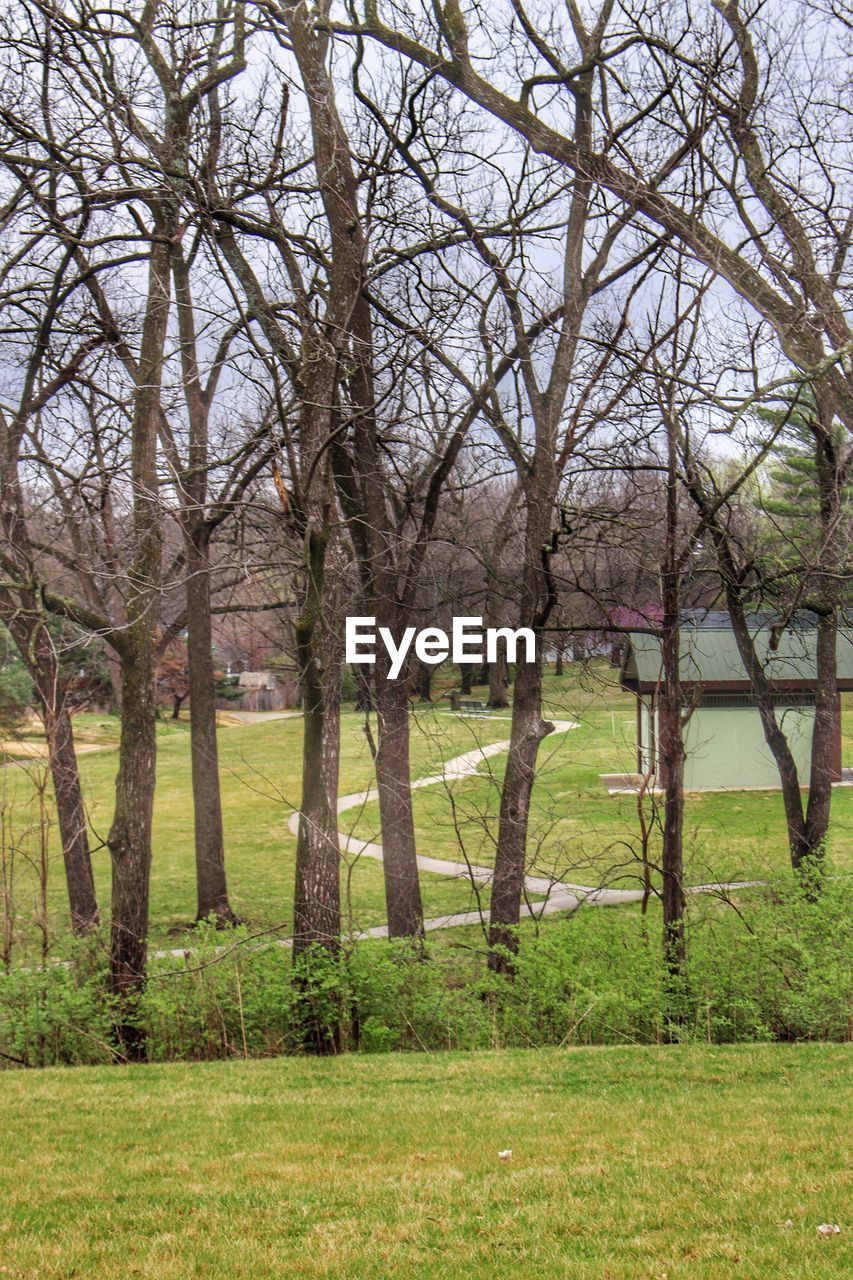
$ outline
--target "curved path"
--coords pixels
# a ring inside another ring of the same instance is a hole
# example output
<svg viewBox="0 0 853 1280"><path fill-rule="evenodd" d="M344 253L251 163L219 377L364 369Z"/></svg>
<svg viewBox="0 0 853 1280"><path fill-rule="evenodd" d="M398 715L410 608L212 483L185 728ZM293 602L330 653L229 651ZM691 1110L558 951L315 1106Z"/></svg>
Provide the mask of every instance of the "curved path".
<svg viewBox="0 0 853 1280"><path fill-rule="evenodd" d="M528 894L548 896L544 902L522 903L522 915L537 916L572 911L581 906L612 906L642 901L644 894L642 889L612 889L556 881L547 877L525 875L524 886ZM473 749L446 762L439 773L412 780L412 790L478 775L481 763L510 749L510 740L504 740ZM426 856L417 855L417 864L420 870L440 875L455 877L479 884L489 884L493 876L493 868ZM383 856L382 844L339 831L338 835L341 851L356 856L367 856L381 861ZM478 909L424 920L424 928L428 931L463 925L480 924L485 917ZM337 806L338 815L376 801L379 794L377 789L369 789L340 797ZM760 881L717 883L686 888L685 893L695 894L752 887ZM575 721L556 720L551 722L554 728L545 741L560 733L566 733L579 727ZM357 936L387 937L387 925L372 927ZM288 828L294 835L298 833L300 813L297 809L288 820Z"/></svg>

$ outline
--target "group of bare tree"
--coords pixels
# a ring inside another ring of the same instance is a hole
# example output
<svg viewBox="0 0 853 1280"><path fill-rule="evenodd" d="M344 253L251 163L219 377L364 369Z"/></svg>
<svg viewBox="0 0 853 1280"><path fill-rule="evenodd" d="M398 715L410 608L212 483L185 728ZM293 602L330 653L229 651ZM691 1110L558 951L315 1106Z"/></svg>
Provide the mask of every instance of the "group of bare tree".
<svg viewBox="0 0 853 1280"><path fill-rule="evenodd" d="M83 799L50 619L60 618L105 648L122 719L113 827L110 969L125 1053L144 1052L133 1004L145 976L156 754L156 663L186 633L199 917L231 922L217 759L212 633L219 612L281 609L289 617L304 703L303 777L294 898L295 953L340 945L337 807L342 613L370 613L397 638L424 610L478 597L487 620L533 628L540 657L515 671L510 752L502 784L489 934L491 967L511 972L521 909L537 751L551 727L543 713L542 653L582 629L611 630L614 607L659 592L663 662L662 747L669 763L663 834L663 922L671 965L683 959L683 752L678 635L686 595L725 602L781 780L794 864L822 850L829 821L836 640L847 584L849 432L853 431L849 181L842 55L851 30L843 11L812 2L749 8L716 0L700 13L684 0L519 3L265 0L22 0L3 17L0 102L3 341L0 612L31 672L47 734L74 928L83 933L99 923ZM369 696L377 715L376 759L389 934L419 940L424 932L409 771L409 674L391 681L380 653ZM806 606L818 615L818 696L807 800L750 635L749 612L770 601L783 620ZM808 536L755 517L754 484L797 420L815 463L817 520ZM489 700L501 704L507 671L496 666Z"/></svg>

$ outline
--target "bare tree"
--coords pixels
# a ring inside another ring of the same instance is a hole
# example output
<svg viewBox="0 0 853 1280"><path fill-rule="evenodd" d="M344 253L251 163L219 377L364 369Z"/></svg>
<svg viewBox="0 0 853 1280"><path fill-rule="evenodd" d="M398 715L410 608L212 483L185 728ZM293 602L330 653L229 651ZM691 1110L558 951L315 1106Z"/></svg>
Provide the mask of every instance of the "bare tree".
<svg viewBox="0 0 853 1280"><path fill-rule="evenodd" d="M810 377L824 422L837 417L853 432L853 339L849 319L849 259L853 224L844 190L849 190L849 153L840 141L846 134L843 50L850 30L844 12L805 1L797 5L798 22L789 21L790 6L778 4L744 12L737 0L713 0L714 13L698 16L686 0L659 8L602 1L580 56L574 60L548 6L530 8L515 0L483 9L471 5L467 20L458 0L439 6L421 5L394 26L383 20L378 0L357 7L362 20L339 30L359 30L448 82L488 114L517 132L538 154L551 157L586 182L598 183L687 250L749 304L774 334L787 359ZM583 135L573 126L579 90L590 75L602 85L597 115ZM579 5L570 0L567 11L574 31L585 29ZM814 44L840 52L815 67ZM473 58L467 22L471 22L485 55Z"/></svg>
<svg viewBox="0 0 853 1280"><path fill-rule="evenodd" d="M39 109L29 116L19 102L4 112L5 123L17 140L18 154L9 161L34 199L59 260L75 264L78 286L86 284L104 338L113 348L131 379L127 483L129 532L120 623L92 609L86 601L49 597L50 606L103 635L114 647L120 663L122 716L115 812L107 840L112 860L110 986L118 1001L118 1031L128 1057L144 1055L144 1039L135 1006L145 976L153 794L155 782L156 642L162 575L163 532L158 459L162 406L162 386L172 303L173 247L182 234L181 202L188 178L195 116L213 90L242 66L242 9L237 8L229 58L194 72L169 40L175 30L157 3L100 12L83 5L65 10L35 2L23 8L15 47L22 56L22 74L35 68L40 86ZM144 273L138 349L128 361L129 344L97 303L106 296L97 277L123 261L139 263ZM143 59L143 72L119 56L128 39ZM216 50L221 49L229 23L219 23ZM152 95L159 109L153 113L139 104ZM129 247L123 260L115 244ZM100 260L90 260L89 251L100 252Z"/></svg>
<svg viewBox="0 0 853 1280"><path fill-rule="evenodd" d="M589 428L590 386L578 392L575 415L565 413L571 383L600 374L596 367L606 355L579 361L583 323L594 298L629 274L646 257L646 243L608 263L630 219L623 205L609 200L595 183L581 175L566 191L556 191L557 179L549 170L527 175L528 152L520 158L518 179L510 180L505 235L497 238L459 198L444 194L441 175L432 173L432 158L419 159L412 138L397 138L397 149L434 204L467 240L487 279L477 330L487 361L489 396L483 409L517 473L525 514L517 622L542 636L555 600L550 561L563 534L556 506L562 475L571 455ZM503 787L491 911L492 966L509 968L521 903L530 803L539 744L551 728L542 717L541 638L536 661L518 665L514 690L511 743ZM559 285L544 305L533 293L527 267L530 243L516 256L516 244L533 233L529 214L535 208L544 224L565 225L560 252ZM573 85L573 127L584 148L591 146L596 83L594 65L601 53L602 29L587 29L578 16L572 26L583 68ZM460 56L465 39L462 17L455 6L438 16L443 35ZM501 331L507 332L514 355L510 396L502 383L509 370L498 373L495 353ZM554 183L545 215L542 189ZM432 74L438 69L434 58L423 63ZM528 177L537 194L530 199ZM536 343L545 334L550 345Z"/></svg>

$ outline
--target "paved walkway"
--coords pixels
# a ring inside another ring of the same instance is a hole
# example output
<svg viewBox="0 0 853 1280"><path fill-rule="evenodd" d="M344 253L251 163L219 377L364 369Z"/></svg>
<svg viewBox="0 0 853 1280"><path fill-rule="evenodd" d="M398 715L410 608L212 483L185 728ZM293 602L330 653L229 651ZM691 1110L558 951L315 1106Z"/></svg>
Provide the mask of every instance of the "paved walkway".
<svg viewBox="0 0 853 1280"><path fill-rule="evenodd" d="M528 894L548 896L546 901L522 903L521 915L535 917L573 911L582 906L614 906L640 902L643 897L642 889L616 889L553 881L547 877L527 875L523 881ZM446 762L440 772L412 780L412 790L475 776L484 762L508 750L509 739L472 749ZM482 884L491 883L494 868L420 855L416 859L420 870ZM426 919L423 925L427 932L453 927L481 924L485 917L478 909ZM341 850L353 856L366 856L382 861L382 844L339 831L338 836ZM377 789L368 789L340 797L337 806L338 815L364 806L379 799ZM693 895L760 886L761 880L705 884L686 888L685 893ZM554 730L545 741L579 727L575 721L553 721ZM379 925L357 933L358 938L387 937L388 925ZM240 715L260 719L291 717L301 712L245 713ZM153 953L158 957L172 956L182 959L187 953L186 946ZM300 812L295 810L288 820L289 830L295 835L298 831ZM278 945L291 946L291 938L275 939Z"/></svg>
<svg viewBox="0 0 853 1280"><path fill-rule="evenodd" d="M226 716L241 723L250 724L290 719L302 716L302 712L298 710L260 711L229 710L218 712L222 716Z"/></svg>
<svg viewBox="0 0 853 1280"><path fill-rule="evenodd" d="M572 911L581 906L612 906L638 902L643 898L643 889L614 889L563 882L528 874L523 881L528 894L548 896L545 902L522 903L522 915L538 916ZM509 750L510 740L504 740L469 751L446 762L439 773L412 780L412 790L475 776L484 761ZM420 855L416 859L420 870L480 884L491 883L494 868ZM339 831L338 836L341 850L351 855L370 857L382 861L382 844ZM481 911L475 910L424 920L427 932L450 927L482 923ZM340 797L337 806L338 815L378 800L378 790L370 789ZM709 884L687 888L685 892L695 894L751 887L761 882L729 882L724 884ZM549 741L555 734L566 733L578 727L575 721L553 721L554 731L544 741ZM387 925L370 928L359 936L387 937ZM300 813L296 811L289 817L288 826L293 835L298 832Z"/></svg>

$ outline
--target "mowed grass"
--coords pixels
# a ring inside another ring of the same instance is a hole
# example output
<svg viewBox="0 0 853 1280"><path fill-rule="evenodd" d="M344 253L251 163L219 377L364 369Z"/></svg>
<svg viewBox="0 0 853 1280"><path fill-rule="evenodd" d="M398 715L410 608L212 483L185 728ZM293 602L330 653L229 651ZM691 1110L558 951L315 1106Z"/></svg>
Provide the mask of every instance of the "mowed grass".
<svg viewBox="0 0 853 1280"><path fill-rule="evenodd" d="M530 818L529 869L581 884L636 887L640 873L638 808L634 796L609 796L599 774L633 769L635 710L633 697L619 689L614 671L601 662L546 678L547 713L577 722L579 728L544 740ZM224 723L220 729L220 761L229 883L233 906L253 927L286 931L290 928L296 840L286 825L300 798L302 723L296 718L246 725ZM787 866L784 814L779 792L729 792L688 796L685 834L687 882L759 877ZM151 943L170 947L196 915L188 721L160 723L151 896ZM493 864L501 781L506 758L503 753L482 764L479 776L414 791L417 844L421 853L484 865ZM0 836L15 859L11 879L21 957L31 951L37 907L38 810L32 781L47 774L43 763L15 763L0 771ZM105 716L79 716L75 727L81 747L80 768L92 831L93 853L100 902L108 910L110 874L106 840L113 811L119 722ZM433 708L417 704L411 717L412 777L440 771L441 762L479 745L509 738L509 712L482 719L452 716L440 700ZM344 920L356 930L383 923L386 918L382 866L365 857L341 866ZM348 708L342 714L340 789L344 795L373 785L374 773L361 716ZM474 909L477 900L466 878L421 874L425 914L437 916ZM835 868L853 868L853 787L834 791L831 853ZM53 931L58 938L68 926L65 886L48 785L45 811L51 821L48 898ZM381 836L376 802L342 814L340 826L375 841ZM846 763L853 763L853 695L845 695L844 748ZM659 855L659 830L652 830L650 855ZM481 906L488 907L487 887L480 889Z"/></svg>
<svg viewBox="0 0 853 1280"><path fill-rule="evenodd" d="M383 1056L46 1071L5 1074L0 1104L5 1151L0 1170L0 1273L18 1280L145 1278L152 1280L257 1280L283 1276L347 1280L543 1277L577 1280L827 1280L852 1273L848 1175L851 1050L840 1045L752 1046L732 1048L592 1049L452 1055ZM818 1234L822 1223L841 1225L839 1235Z"/></svg>
<svg viewBox="0 0 853 1280"><path fill-rule="evenodd" d="M616 672L601 662L582 668L570 668L562 679L546 677L546 712L556 719L574 720L579 728L547 738L541 744L532 803L528 853L529 869L575 883L633 888L642 880L640 826L635 795L608 795L599 775L636 770L636 706L634 696L620 689ZM789 859L784 812L780 791L689 792L686 798L685 841L686 876L689 883L756 878L786 868ZM417 843L439 856L455 858L461 841L470 862L493 865L501 784L507 756L501 755L483 764L479 777L452 783L452 805L446 785L414 792ZM853 870L853 787L835 788L829 847L834 867ZM853 764L853 695L843 695L842 749L845 765ZM379 829L378 804L364 809L356 830L366 835ZM660 861L660 824L650 823L652 834L649 850L652 861ZM646 801L645 812L650 821L655 801Z"/></svg>
<svg viewBox="0 0 853 1280"><path fill-rule="evenodd" d="M232 905L251 925L288 931L291 922L296 840L286 825L301 795L302 722L300 717L252 724L224 723L219 730L220 765L228 876ZM192 922L196 912L189 722L164 720L159 726L151 891L151 943L174 946L174 936ZM45 765L29 762L0 770L0 810L3 822L1 835L14 859L12 890L24 955L33 932L37 896L38 812L34 781L47 778ZM100 903L109 909L110 866L106 840L114 808L118 722L107 717L86 717L76 727L81 744L95 743L101 749L80 754L79 765L90 824L94 865ZM509 722L462 719L426 709L412 716L411 755L414 778L440 769L442 761L508 734ZM345 916L359 930L386 920L383 874L380 862L366 857L342 866L342 893ZM344 709L341 719L341 795L372 786L374 770L360 714ZM458 878L423 874L422 889L426 914L436 916L471 909L476 903L469 883ZM58 936L66 927L67 901L50 785L45 790L46 812L50 823L49 900L54 930ZM359 817L357 810L340 818L345 830Z"/></svg>

